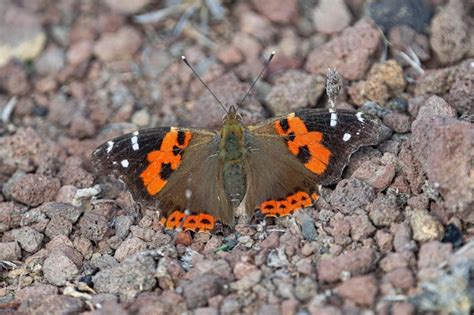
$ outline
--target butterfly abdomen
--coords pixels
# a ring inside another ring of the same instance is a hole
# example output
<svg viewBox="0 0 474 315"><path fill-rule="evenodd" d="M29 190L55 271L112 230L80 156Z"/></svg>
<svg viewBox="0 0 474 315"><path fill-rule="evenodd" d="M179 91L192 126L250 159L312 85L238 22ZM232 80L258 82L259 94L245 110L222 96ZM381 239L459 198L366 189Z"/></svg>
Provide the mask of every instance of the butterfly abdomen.
<svg viewBox="0 0 474 315"><path fill-rule="evenodd" d="M241 202L244 197L246 189L246 176L244 168L244 160L247 150L244 135L244 129L241 123L237 120L227 120L224 124L221 130L221 141L219 149L219 157L223 165L223 172L222 176L223 186L226 195L231 202L233 207L237 207Z"/></svg>

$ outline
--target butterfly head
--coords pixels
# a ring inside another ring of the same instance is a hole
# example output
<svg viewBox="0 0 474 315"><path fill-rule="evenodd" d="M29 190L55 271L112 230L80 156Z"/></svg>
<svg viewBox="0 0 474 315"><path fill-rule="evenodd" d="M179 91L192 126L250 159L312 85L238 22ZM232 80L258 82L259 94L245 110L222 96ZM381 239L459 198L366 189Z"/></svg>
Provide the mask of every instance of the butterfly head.
<svg viewBox="0 0 474 315"><path fill-rule="evenodd" d="M240 122L242 121L242 117L238 112L238 107L234 105L231 105L227 111L227 112L223 118L224 123L225 122L234 121Z"/></svg>

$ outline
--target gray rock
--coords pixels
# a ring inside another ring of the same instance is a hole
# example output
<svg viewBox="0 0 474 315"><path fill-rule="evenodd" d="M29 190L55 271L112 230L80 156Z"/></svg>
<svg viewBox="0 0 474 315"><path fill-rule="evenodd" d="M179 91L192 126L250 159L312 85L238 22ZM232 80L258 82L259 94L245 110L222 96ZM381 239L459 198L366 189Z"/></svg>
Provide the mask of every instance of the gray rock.
<svg viewBox="0 0 474 315"><path fill-rule="evenodd" d="M17 229L11 231L14 238L20 245L22 249L26 251L31 253L35 252L39 249L44 238L44 235L38 232L30 227L24 227Z"/></svg>

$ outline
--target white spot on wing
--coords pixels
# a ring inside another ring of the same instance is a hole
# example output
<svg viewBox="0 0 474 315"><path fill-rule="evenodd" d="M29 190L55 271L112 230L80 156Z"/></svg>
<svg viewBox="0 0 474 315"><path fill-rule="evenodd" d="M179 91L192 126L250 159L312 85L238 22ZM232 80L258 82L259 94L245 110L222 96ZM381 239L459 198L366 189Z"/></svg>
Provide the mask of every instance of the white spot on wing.
<svg viewBox="0 0 474 315"><path fill-rule="evenodd" d="M136 135L131 138L132 148L135 152L136 151L139 149L138 138Z"/></svg>
<svg viewBox="0 0 474 315"><path fill-rule="evenodd" d="M123 160L121 161L121 165L125 168L127 168L129 165L129 161L125 159L126 160Z"/></svg>
<svg viewBox="0 0 474 315"><path fill-rule="evenodd" d="M347 142L345 141L347 141L351 138L351 134L347 133L346 132L343 136L343 141Z"/></svg>
<svg viewBox="0 0 474 315"><path fill-rule="evenodd" d="M337 124L337 114L334 112L332 112L330 118L330 125L331 127L335 127Z"/></svg>
<svg viewBox="0 0 474 315"><path fill-rule="evenodd" d="M138 136L139 135L139 131L135 131L132 133L134 136Z"/></svg>
<svg viewBox="0 0 474 315"><path fill-rule="evenodd" d="M114 145L114 142L112 141L108 141L107 144L108 145L106 149L106 152L109 153L110 153Z"/></svg>
<svg viewBox="0 0 474 315"><path fill-rule="evenodd" d="M364 118L362 117L363 113L362 112L358 112L356 115L357 119L361 122L364 122Z"/></svg>

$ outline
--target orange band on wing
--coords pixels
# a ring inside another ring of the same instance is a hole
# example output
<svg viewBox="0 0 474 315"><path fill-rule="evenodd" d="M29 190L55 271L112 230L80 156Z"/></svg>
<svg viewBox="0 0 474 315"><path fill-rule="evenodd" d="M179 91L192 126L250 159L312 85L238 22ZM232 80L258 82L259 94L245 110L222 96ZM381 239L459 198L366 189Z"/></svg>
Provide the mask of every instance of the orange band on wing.
<svg viewBox="0 0 474 315"><path fill-rule="evenodd" d="M178 168L181 162L184 149L188 146L192 136L191 132L178 130L173 128L163 137L161 145L159 150L152 151L146 156L149 164L144 171L140 174L143 184L150 195L154 195L161 191L166 184L168 179L172 172Z"/></svg>
<svg viewBox="0 0 474 315"><path fill-rule="evenodd" d="M321 143L324 135L320 132L314 131L309 131L301 118L290 115L285 118L274 122L274 127L277 134L286 137L289 152L299 158L310 171L319 175L323 174L327 168L331 155L331 151Z"/></svg>
<svg viewBox="0 0 474 315"><path fill-rule="evenodd" d="M299 191L295 193L288 196L284 199L276 200L268 200L261 203L259 207L260 211L266 216L275 217L280 217L289 215L293 214L297 210L311 206L319 197L316 193L312 193L311 196L307 193L303 191Z"/></svg>
<svg viewBox="0 0 474 315"><path fill-rule="evenodd" d="M181 228L185 231L204 232L211 232L214 228L216 223L216 219L212 215L205 213L194 214L186 215L185 213L178 210L174 210L167 218L161 218L160 223L167 229L176 229Z"/></svg>

